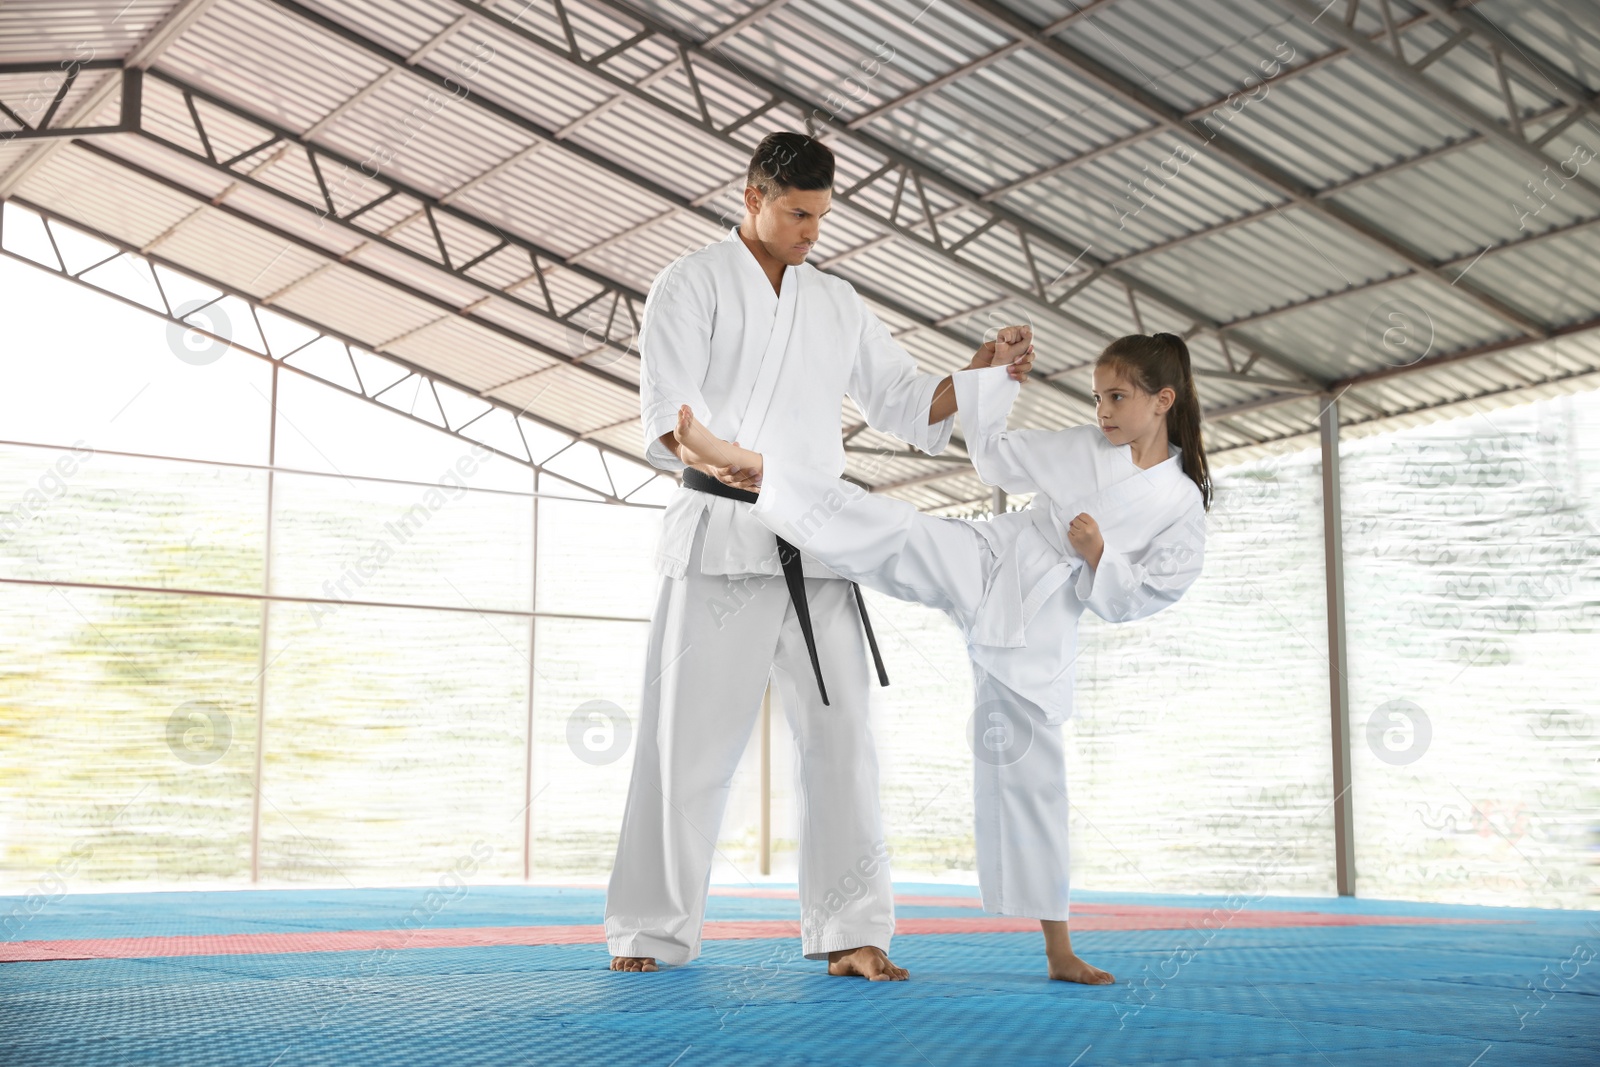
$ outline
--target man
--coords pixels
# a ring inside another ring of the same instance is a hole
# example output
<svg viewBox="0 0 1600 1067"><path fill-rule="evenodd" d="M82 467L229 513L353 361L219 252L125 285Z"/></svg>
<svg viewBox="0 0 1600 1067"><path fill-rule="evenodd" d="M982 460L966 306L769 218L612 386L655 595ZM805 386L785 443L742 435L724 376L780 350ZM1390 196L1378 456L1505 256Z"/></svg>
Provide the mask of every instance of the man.
<svg viewBox="0 0 1600 1067"><path fill-rule="evenodd" d="M841 474L846 465L838 418L847 394L872 427L936 455L949 443L956 403L950 378L922 372L847 282L805 264L831 202L834 156L822 143L798 133L774 133L760 143L749 166L743 222L722 241L680 258L657 277L648 294L641 331L641 411L649 461L663 469L683 471L684 483L666 509L657 555L662 580L652 616L635 762L606 905L605 924L613 971L648 971L697 958L715 843L734 771L747 744L769 676L775 677L797 748L802 949L808 959L828 959L828 973L897 981L908 977L887 955L894 924L892 896L879 812L877 764L868 721L868 683L863 634L873 639L859 589L776 538L748 513L756 479L677 445L673 434L681 404L718 435L775 454L792 454ZM989 366L994 346L986 343L968 366ZM1031 348L1010 373L1021 381L1032 362Z"/></svg>

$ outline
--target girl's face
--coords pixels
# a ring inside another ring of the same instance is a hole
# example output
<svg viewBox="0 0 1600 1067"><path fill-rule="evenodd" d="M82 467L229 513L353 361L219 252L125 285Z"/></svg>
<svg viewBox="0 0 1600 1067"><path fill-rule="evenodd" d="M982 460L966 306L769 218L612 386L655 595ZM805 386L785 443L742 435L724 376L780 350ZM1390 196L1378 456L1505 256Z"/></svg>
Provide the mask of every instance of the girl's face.
<svg viewBox="0 0 1600 1067"><path fill-rule="evenodd" d="M1175 400L1175 391L1168 386L1153 394L1145 392L1128 380L1125 371L1101 364L1093 369L1093 392L1097 407L1097 420L1102 432L1110 443L1119 446L1152 436L1156 430L1163 428L1164 416Z"/></svg>

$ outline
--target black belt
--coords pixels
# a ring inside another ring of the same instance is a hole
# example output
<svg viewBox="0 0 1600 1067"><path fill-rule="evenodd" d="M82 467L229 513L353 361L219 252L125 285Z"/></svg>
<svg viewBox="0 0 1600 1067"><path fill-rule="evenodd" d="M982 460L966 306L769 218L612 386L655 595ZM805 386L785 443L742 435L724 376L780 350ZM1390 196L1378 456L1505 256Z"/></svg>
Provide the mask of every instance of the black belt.
<svg viewBox="0 0 1600 1067"><path fill-rule="evenodd" d="M824 706L829 704L823 679L805 590L801 556L798 549L781 537L776 537L779 562L805 640ZM683 483L686 487L713 495L751 503L759 499L757 494L730 486L692 467L686 467L683 472ZM890 684L859 587L856 582L850 582L881 685Z"/></svg>

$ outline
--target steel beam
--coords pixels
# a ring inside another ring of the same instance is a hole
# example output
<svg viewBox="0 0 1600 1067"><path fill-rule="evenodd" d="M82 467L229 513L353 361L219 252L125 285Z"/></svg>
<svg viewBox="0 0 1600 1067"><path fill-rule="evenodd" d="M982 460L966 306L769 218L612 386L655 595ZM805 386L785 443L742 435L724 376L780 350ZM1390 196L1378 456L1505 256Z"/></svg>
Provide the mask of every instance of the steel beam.
<svg viewBox="0 0 1600 1067"><path fill-rule="evenodd" d="M651 620L646 617L615 616L543 611L533 612L519 608L496 608L356 599L343 599L209 589L165 586L133 585L102 582L85 582L56 579L36 579L0 577L0 584L42 587L60 587L115 592L132 592L167 596L202 597L240 601L266 601L272 603L383 608L520 618L550 618L597 622L614 622L648 624Z"/></svg>
<svg viewBox="0 0 1600 1067"><path fill-rule="evenodd" d="M14 124L17 129L0 131L0 144L40 140L80 134L118 132L126 128L121 123L105 126L81 126L82 118L76 118L63 124L51 125L56 113L72 89L82 71L118 69L122 66L120 59L93 59L82 61L64 59L55 61L18 62L0 63L0 76L33 73L62 75L61 80L56 87L50 103L37 123L30 122L28 117L10 107L4 100L0 100L0 117Z"/></svg>
<svg viewBox="0 0 1600 1067"><path fill-rule="evenodd" d="M319 204L259 178L254 169L259 150L226 162L155 133L151 123L140 123L140 135L197 164L226 173L235 180L269 196L302 209L386 250L437 270L583 336L593 330L577 319L575 309L559 310L541 280L558 270L567 270L597 290L590 303L619 301L626 307L629 324L641 314L645 295L532 240L505 233L501 228L410 185L391 178L369 179L363 176L357 193L364 192L369 181L378 187L360 203L341 209L334 193L326 192ZM338 152L313 143L269 119L157 70L146 75L168 84L189 99L201 101L272 136L261 139L300 150L317 173L361 173L362 164ZM464 251L458 242L438 240L431 255L390 237L400 224L379 226L365 213L378 203L398 196L417 203L421 212L450 217L475 234L478 242ZM528 300L511 291L519 286L496 286L472 275L471 268L510 249L528 256L531 272L528 279L541 282L542 302ZM587 369L614 384L627 385L627 379L600 372L600 366L524 337L525 342L557 360ZM622 354L632 351L631 333L613 336L608 331L599 343ZM209 144L203 121L193 109L189 112L201 143ZM96 148L125 166L142 166ZM136 81L140 73L129 70L125 76Z"/></svg>
<svg viewBox="0 0 1600 1067"><path fill-rule="evenodd" d="M445 427L382 402L375 395L323 378L287 361L294 353L259 352L231 339L197 327L177 316L170 307L160 311L81 277L94 267L72 274L63 265L56 270L2 247L0 254L66 279L95 292L205 336L234 349L296 373L341 392L381 407L384 411L456 437L582 490L597 494L615 504L629 503L626 499L544 468L524 443L526 455L516 455L464 433L463 428L450 428L444 409ZM74 220L44 206L14 196L9 200L46 219L76 229L122 252L196 280L210 288L247 303L255 314L264 308L319 335L306 345L326 337L365 351L376 351L369 343L332 329L304 316L278 308L267 308L258 298L183 265L154 254L144 254L127 241ZM394 353L380 352L381 357L402 367L423 380L432 391L439 383L510 413L514 421L523 418L569 437L581 438L583 433L425 369ZM587 441L589 446L638 464L641 458L601 442ZM265 342L266 334L257 321L256 329Z"/></svg>
<svg viewBox="0 0 1600 1067"><path fill-rule="evenodd" d="M1536 339L1513 337L1500 339L1427 358L1412 364L1379 368L1343 378L1331 383L1330 391L1336 394L1353 387L1372 382L1428 372L1453 363L1465 362L1562 338L1600 329L1600 315L1555 328L1548 338ZM1253 399L1205 412L1207 421L1224 419L1233 416L1306 399L1304 395L1278 395ZM1461 397L1409 410L1421 411L1458 402ZM1530 381L1530 386L1543 383ZM1404 414L1410 411L1387 414Z"/></svg>
<svg viewBox="0 0 1600 1067"><path fill-rule="evenodd" d="M703 45L708 48L714 48L789 5L793 0L767 0L754 9L736 19L726 27L713 34Z"/></svg>
<svg viewBox="0 0 1600 1067"><path fill-rule="evenodd" d="M1192 372L1195 377L1258 385L1305 394L1318 392L1319 390L1293 381L1259 376L1236 372L1213 370L1202 368L1193 368Z"/></svg>
<svg viewBox="0 0 1600 1067"><path fill-rule="evenodd" d="M151 66L168 47L215 4L218 0L180 0L121 62L122 67L142 69ZM67 142L56 138L40 145L0 177L0 200L6 199L24 180ZM121 85L119 78L108 74L86 94L66 121L68 125L79 125L95 114Z"/></svg>
<svg viewBox="0 0 1600 1067"><path fill-rule="evenodd" d="M1344 403L1356 402L1354 395L1345 395L1349 389L1363 384L1432 371L1447 365L1491 357L1497 354L1600 329L1600 315L1582 321L1555 328L1547 338L1510 337L1443 354L1403 366L1389 366L1343 378L1331 383L1325 395L1339 395ZM1219 423L1229 418L1313 399L1317 395L1300 392L1279 392L1204 411L1203 420L1207 423ZM922 474L874 487L876 493L915 485L926 485L969 472L932 470ZM1379 411L1372 418L1348 421L1345 426L1359 425L1379 419L1449 406L1471 397L1458 397L1399 412ZM1529 381L1515 388L1526 388L1575 376L1600 372L1599 365L1538 381ZM1237 447L1252 447L1273 443L1274 439L1251 440ZM1302 437L1308 430L1292 435ZM1480 395L1495 395L1499 390Z"/></svg>
<svg viewBox="0 0 1600 1067"><path fill-rule="evenodd" d="M0 76L34 73L60 73L69 78L74 71L120 69L124 66L123 59L112 57L85 60L81 61L65 59L16 61L0 62Z"/></svg>
<svg viewBox="0 0 1600 1067"><path fill-rule="evenodd" d="M1417 0L1421 5L1449 23L1472 35L1490 46L1500 47L1502 42L1510 48L1502 54L1503 61L1532 82L1550 85L1578 111L1600 116L1600 97L1566 72L1559 64L1549 61L1517 39L1512 37L1468 4L1460 6L1441 0Z"/></svg>
<svg viewBox="0 0 1600 1067"><path fill-rule="evenodd" d="M987 191L982 195L986 201L1006 195L1041 180L1074 170L1107 154L1144 142L1165 129L1158 124L1103 145L1073 158L1056 163ZM1269 89L1299 78L1349 54L1348 49L1340 48L1308 60L1300 65L1282 70L1276 75L1261 78L1261 84ZM1185 122L1198 121L1227 104L1230 97L1223 97L1190 109L1181 115ZM1401 30L1430 21L1437 16L1426 12L1400 23ZM1374 38L1383 36L1381 30ZM1110 260L1114 264L1123 260Z"/></svg>
<svg viewBox="0 0 1600 1067"><path fill-rule="evenodd" d="M859 130L876 120L913 102L1027 47L1027 41L1013 41L950 70L918 86L895 98L868 110L844 123L846 130Z"/></svg>
<svg viewBox="0 0 1600 1067"><path fill-rule="evenodd" d="M857 143L889 163L878 176L894 171L914 178L977 215L998 220L1023 243L1015 267L1018 276L1026 274L1027 241L1035 241L1072 261L1081 260L1096 268L1100 262L1073 242L1014 212L982 201L981 195L863 131L840 130L840 136ZM864 186L835 191L834 198L905 240L1069 327L1102 341L1112 336L1105 328L1071 314L1045 295L970 260L959 258L932 230L926 238L912 226L899 223L893 210L887 217L857 195ZM620 93L626 93L744 153L750 148L702 117L604 71L570 47L548 39L472 0L449 0L456 7L473 12L498 28L590 72ZM774 100L808 118L824 109L782 87L711 52L654 17L618 0L591 0L597 6L608 10L665 40L703 66L712 66L756 89L769 100L762 108L769 111ZM1137 277L1115 275L1117 281L1209 330L1216 326L1209 316ZM1239 333L1235 340L1311 384L1322 384L1286 356ZM294 0L270 0L287 11L307 11ZM360 34L340 26L338 34L353 43L363 40ZM339 25L310 12L317 24ZM921 213L925 220L931 205L924 200Z"/></svg>
<svg viewBox="0 0 1600 1067"><path fill-rule="evenodd" d="M328 267L336 264L361 274L437 308L447 316L459 317L557 360L558 364L597 374L613 385L637 393L637 385L627 379L614 377L587 363L582 356L573 356L554 349L542 342L503 325L471 314L483 301L478 301L466 308L457 308L440 298L389 277L381 272L314 244L296 234L221 202L220 198L188 187L172 178L83 139L77 143L80 148L186 196L200 204L238 219L292 245L329 260ZM443 256L436 260L383 236L381 232L364 229L349 216L322 210L325 206L300 200L285 190L261 181L253 172L227 168L223 163L151 133L148 129L140 129L138 134L202 166L222 170L237 182L249 185L267 195L319 214L366 240L382 244L396 253L448 272L488 294L503 296L503 290L447 266ZM349 161L317 146L303 144L289 131L271 125L241 108L200 92L165 74L154 72L150 75L172 84L181 91L192 91L212 105L226 110L245 121L258 124L276 140L328 158L343 165ZM921 318L916 312L903 308L886 297L881 301L918 324L918 328L931 329L964 346L972 343L955 332ZM491 224L485 223L458 209L440 206L439 210L456 214L465 222L493 229ZM425 194L386 180L386 184L426 203L437 203ZM642 295L621 288L598 274L602 284L613 286L605 292L629 294L642 304ZM531 311L570 324L558 316L549 315L549 309L522 302ZM582 438L595 431L585 432L550 424L566 434ZM1084 399L1078 391L1064 386L1058 386L1059 391L1080 401ZM640 457L596 444L603 449L637 462ZM260 304L264 298L251 294L239 294L244 299ZM256 154L252 153L234 161L236 167L241 166ZM195 273L173 262L170 269L188 273ZM140 79L143 72L127 71L129 78ZM474 395L485 396L484 392L457 386ZM374 342L355 342L360 347L372 349ZM413 366L399 357L385 352L386 357ZM69 219L63 219L68 224L88 229ZM545 373L554 368L544 368L534 374ZM869 289L864 295L877 299ZM960 438L951 439L960 448ZM507 383L498 383L495 388L503 388Z"/></svg>
<svg viewBox="0 0 1600 1067"><path fill-rule="evenodd" d="M1454 93L1337 21L1316 23L1321 9L1306 0L1270 0L1278 9L1303 16L1320 33L1339 40L1356 53L1365 65L1387 76L1395 84L1449 114L1503 148L1512 157L1533 168L1533 173L1560 163L1518 135L1511 122L1503 126ZM1440 16L1459 26L1470 27L1485 35L1491 47L1499 49L1493 38L1501 33L1476 13L1440 4L1429 4ZM1580 171L1567 179L1600 207L1600 186ZM1564 89L1580 107L1593 108L1592 95L1563 74ZM1535 65L1515 49L1504 58L1518 53L1518 63L1535 72L1537 77L1554 83L1548 70ZM1559 70L1552 63L1549 70Z"/></svg>
<svg viewBox="0 0 1600 1067"><path fill-rule="evenodd" d="M925 198L923 205L925 215L927 215L930 223L930 232L934 232L937 229L931 225L933 220L941 217L947 212L942 212L939 214L934 214L928 211L929 206ZM638 20L642 17L636 12L634 12L625 5L614 5L606 5L611 6L628 13L628 17ZM685 54L693 54L697 59L709 62L715 62L714 58L707 55L701 55L696 53L692 50L686 50ZM704 116L690 116L684 121L693 121L697 119L701 120L695 123L705 129ZM786 96L782 102L791 104L795 106L803 106L805 102L800 100L798 104L795 103L796 98ZM672 110L671 106L661 101L654 100L653 98L645 97L645 99L651 99L656 106ZM909 170L902 173L911 173L917 177L924 177L924 172L919 168L913 172ZM1228 324L1224 323L1213 323L1209 328L1215 328L1219 327L1223 330L1228 329ZM482 10L480 5L461 3L462 7ZM1250 343L1247 338L1241 336L1235 335L1237 340L1247 345ZM938 186L938 180L936 176L926 183L931 186ZM647 35L643 33L634 39L638 41L647 39ZM913 235L913 239L919 241L926 241L919 235ZM494 12L485 12L486 17L490 17L493 21ZM964 270L971 270L970 265L963 263L962 264ZM652 30L650 23L645 22L646 30ZM864 291L864 295L868 295L870 299L878 299L870 294ZM931 244L935 247L939 247L936 238ZM530 35L530 39L538 39L536 35ZM991 216L991 220L998 220L998 216ZM883 301L886 305L893 306L889 301ZM959 339L964 343L970 343L963 338ZM1025 255L1028 250L1025 245L1023 249ZM657 28L653 33L659 33L661 29ZM950 258L954 259L954 253L950 252ZM1018 230L1019 235L1027 231ZM949 209L950 211L961 210L959 209ZM904 235L897 233L897 237ZM891 165L895 162L891 159ZM726 133L726 129L722 132ZM961 262L957 259L956 262ZM413 69L409 67L406 69ZM1081 397L1076 399L1082 399Z"/></svg>
<svg viewBox="0 0 1600 1067"><path fill-rule="evenodd" d="M1013 40L908 91L900 96L874 108L847 122L846 127L854 131L871 122L966 76L989 66L1026 47L1028 42ZM1108 8L1115 0L1090 0L1090 2L1043 28L1041 32L1048 35L1059 32L1075 22Z"/></svg>
<svg viewBox="0 0 1600 1067"><path fill-rule="evenodd" d="M703 220L723 230L728 220L694 198L687 197L596 152L561 138L533 119L478 95L469 94L464 101L562 153L574 155L680 212ZM438 89L452 92L447 77L415 63L349 27L294 0L267 0L274 5L302 19L394 69L403 70ZM573 58L564 48L526 29L514 20L470 0L450 0L458 6L540 48L557 54L601 78L613 89L633 95L678 118L709 132L718 132L700 116L684 112L640 90L635 84ZM853 282L864 297L914 321L932 326L927 317L867 283ZM939 332L964 347L973 343L968 338L940 328ZM724 138L742 153L749 152L749 146ZM471 214L454 208L459 218L472 218ZM315 151L332 156L332 151L317 146ZM490 225L475 219L480 226Z"/></svg>
<svg viewBox="0 0 1600 1067"><path fill-rule="evenodd" d="M113 164L188 197L218 212L257 228L277 239L319 256L449 315L455 315L490 332L525 346L575 370L593 375L616 387L637 392L637 385L627 379L607 374L600 368L579 360L517 330L458 308L442 298L391 277L354 259L321 247L292 232L265 221L138 163L86 141L76 141L76 146ZM290 194L252 178L236 175L237 179L278 198L297 203ZM430 262L425 256L390 242L384 242L408 257ZM499 290L485 283L477 282L475 287L499 295ZM252 295L249 299L259 302L263 298Z"/></svg>
<svg viewBox="0 0 1600 1067"><path fill-rule="evenodd" d="M1474 134L1449 143L1427 149L1392 164L1381 166L1316 190L1315 199L1326 200L1373 181L1382 179L1431 161L1485 143L1482 135ZM1123 266L1246 225L1269 218L1279 210L1275 205L1242 214L1205 228L1185 233L1175 238L1129 252L1108 261L1113 266ZM1528 122L1541 121L1565 112L1566 108L1556 108L1530 117Z"/></svg>
<svg viewBox="0 0 1600 1067"><path fill-rule="evenodd" d="M1352 285L1348 287L1248 314L1229 321L1230 324L1251 324L1273 318L1319 304L1387 286L1417 277L1417 272L1408 270L1395 274ZM1567 225L1482 250L1478 253L1464 254L1439 263L1442 268L1467 268L1480 258L1489 258L1511 251L1523 250L1528 246L1555 238L1589 230L1600 222L1600 215L1590 218L1577 220Z"/></svg>
<svg viewBox="0 0 1600 1067"><path fill-rule="evenodd" d="M566 140L531 118L475 93L464 97L465 105L480 109L538 141L549 144L561 153L574 155L682 213L724 228L728 219L690 198L593 150ZM613 89L631 95L734 146L742 155L750 149L697 113L686 112L585 60L568 46L549 41L510 18L470 0L451 0L455 5L512 34L592 73ZM406 71L435 88L452 95L457 87L445 76L420 65L407 62L404 56L330 17L293 0L267 1L392 68ZM942 335L963 348L973 345L972 339L934 324L927 316L866 281L851 281L861 296ZM725 62L686 44L682 50L702 63L725 66ZM969 273L983 273L981 269L962 264ZM661 34L677 42L668 31ZM643 18L630 12L629 19Z"/></svg>
<svg viewBox="0 0 1600 1067"><path fill-rule="evenodd" d="M1506 338L1423 359L1413 364L1401 366L1386 366L1348 376L1335 383L1338 391L1365 384L1432 371L1447 365L1469 361L1529 346L1535 342L1520 338ZM1547 341L1600 329L1600 314L1584 320L1557 327Z"/></svg>
<svg viewBox="0 0 1600 1067"><path fill-rule="evenodd" d="M1547 326L1489 293L1445 276L1421 253L1391 233L1346 208L1317 200L1313 189L1247 147L1217 132L1208 138L1186 121L1182 112L1093 57L1057 39L1042 36L1028 20L995 0L956 0L962 6L1009 33L1028 38L1045 55L1079 78L1086 80L1129 107L1144 114L1198 148L1214 147L1219 155L1248 176L1266 183L1296 206L1381 249L1471 301L1490 314L1537 338L1547 335ZM1354 49L1378 49L1364 35L1343 27L1342 39ZM1244 334L1229 333L1259 352L1262 346L1246 341ZM1303 5L1304 0L1273 0L1279 4Z"/></svg>
<svg viewBox="0 0 1600 1067"><path fill-rule="evenodd" d="M845 123L846 127L853 130L866 125L873 119L889 113L1027 47L1027 41L1012 41L975 58L925 83L919 85L901 95ZM1072 24L1093 14L1102 12L1118 0L1089 0L1088 3L1042 27L1040 32L1047 35L1058 33ZM729 31L720 31L703 43L702 47L713 47L734 34ZM748 17L735 24L740 29L757 20Z"/></svg>

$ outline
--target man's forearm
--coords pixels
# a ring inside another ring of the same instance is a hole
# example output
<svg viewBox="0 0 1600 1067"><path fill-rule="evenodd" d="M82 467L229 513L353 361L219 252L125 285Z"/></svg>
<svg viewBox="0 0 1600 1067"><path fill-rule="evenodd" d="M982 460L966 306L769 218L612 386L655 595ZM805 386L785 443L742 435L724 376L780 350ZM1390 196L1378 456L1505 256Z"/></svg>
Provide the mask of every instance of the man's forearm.
<svg viewBox="0 0 1600 1067"><path fill-rule="evenodd" d="M937 384L929 409L928 425L934 425L948 418L957 412L957 400L951 375L947 375Z"/></svg>
<svg viewBox="0 0 1600 1067"><path fill-rule="evenodd" d="M952 376L947 375L937 385L929 407L928 425L936 424L956 413L958 406ZM1025 381L1034 359L1030 332L1017 334L1017 340L1006 340L1008 346L1019 346L1025 341L1028 347L1019 354L1014 355L1009 350L1005 355L1010 377L1019 382ZM995 351L995 342L989 341L980 347L964 370L981 369L994 365ZM1020 330L1024 328L1012 327L1007 330Z"/></svg>

